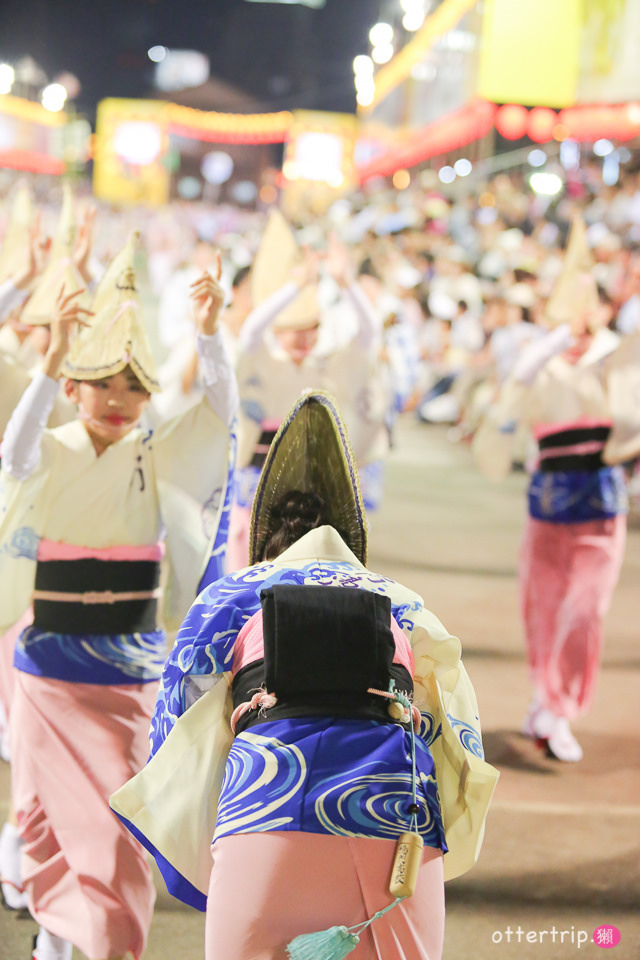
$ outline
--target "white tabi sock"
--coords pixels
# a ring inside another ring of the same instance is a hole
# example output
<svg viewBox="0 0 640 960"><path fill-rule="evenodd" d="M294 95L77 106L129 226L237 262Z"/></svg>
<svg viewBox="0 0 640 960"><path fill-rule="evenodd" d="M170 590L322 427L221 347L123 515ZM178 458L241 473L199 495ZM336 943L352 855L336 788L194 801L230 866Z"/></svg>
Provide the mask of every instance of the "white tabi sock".
<svg viewBox="0 0 640 960"><path fill-rule="evenodd" d="M35 949L33 955L33 960L71 960L72 954L72 944L68 941L54 935L41 926L36 941Z"/></svg>
<svg viewBox="0 0 640 960"><path fill-rule="evenodd" d="M27 897L22 888L20 870L20 854L21 842L16 825L5 823L0 834L0 877L2 881L2 893L7 906L13 909L22 909L27 907Z"/></svg>

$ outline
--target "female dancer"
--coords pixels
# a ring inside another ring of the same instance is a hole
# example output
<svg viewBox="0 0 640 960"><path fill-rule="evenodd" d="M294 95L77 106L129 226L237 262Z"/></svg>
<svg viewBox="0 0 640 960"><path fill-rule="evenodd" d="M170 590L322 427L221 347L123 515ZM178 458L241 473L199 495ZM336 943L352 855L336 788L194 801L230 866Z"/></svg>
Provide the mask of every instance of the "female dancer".
<svg viewBox="0 0 640 960"><path fill-rule="evenodd" d="M616 335L599 323L600 307L593 278L587 273L570 269L562 278L562 297L553 299L553 308L559 319L567 318L523 351L476 439L475 450L480 468L495 480L508 471L511 459L511 443L519 423L529 427L538 445L538 460L527 491L529 512L521 549L519 574L522 612L533 697L522 731L540 742L554 758L567 762L578 762L584 754L569 724L590 709L595 693L603 640L603 623L619 574L625 549L627 500L623 468L618 465L640 449L638 418L630 408L630 391L623 395L613 385L622 367L638 369L637 351L629 351Z"/></svg>
<svg viewBox="0 0 640 960"><path fill-rule="evenodd" d="M112 300L71 343L71 331L86 316L72 295L60 298L42 373L36 376L12 416L4 440L0 558L3 580L2 623L14 622L33 600L34 622L17 640L11 720L14 801L22 844L22 876L31 913L40 925L33 957L39 960L69 960L73 943L91 960L111 960L144 951L155 897L151 874L141 850L108 810L107 796L145 763L148 727L165 653L165 634L161 628L159 572L166 540L170 561L161 618L169 625L182 615L196 589L215 534L228 473L229 428L237 403L234 379L216 328L223 295L217 280L205 273L193 286L192 294L206 394L201 404L151 433L140 425L142 416L157 383L130 267L117 278ZM67 374L66 394L78 404L78 420L51 431L43 429L62 374Z"/></svg>
<svg viewBox="0 0 640 960"><path fill-rule="evenodd" d="M165 668L152 729L154 755L145 769L111 799L112 806L156 858L171 892L207 912L206 960L283 960L290 940L333 925L354 924L357 930L344 934L356 947L353 957L381 960L437 960L441 955L444 918L443 880L468 870L478 856L486 811L498 774L483 760L475 696L460 657L460 646L410 589L367 570L365 517L355 467L341 419L330 396L316 392L301 398L276 434L260 478L253 509L250 546L252 566L223 578L203 591L185 621ZM396 841L408 831L419 848L416 891L411 898L388 892ZM386 915L369 925L368 918L387 907Z"/></svg>

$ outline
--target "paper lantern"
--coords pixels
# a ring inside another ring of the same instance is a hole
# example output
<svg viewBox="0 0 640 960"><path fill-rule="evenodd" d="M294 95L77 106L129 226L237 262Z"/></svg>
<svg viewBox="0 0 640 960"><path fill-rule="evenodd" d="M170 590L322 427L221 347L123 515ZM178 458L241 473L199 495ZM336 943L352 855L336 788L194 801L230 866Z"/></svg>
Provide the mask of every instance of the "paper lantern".
<svg viewBox="0 0 640 960"><path fill-rule="evenodd" d="M527 133L528 119L528 112L525 107L517 104L509 104L499 107L496 118L496 127L500 135L508 140L516 140L522 138Z"/></svg>
<svg viewBox="0 0 640 960"><path fill-rule="evenodd" d="M550 141L553 137L554 129L558 123L558 116L555 111L544 107L536 107L529 112L527 134L532 141L540 143Z"/></svg>

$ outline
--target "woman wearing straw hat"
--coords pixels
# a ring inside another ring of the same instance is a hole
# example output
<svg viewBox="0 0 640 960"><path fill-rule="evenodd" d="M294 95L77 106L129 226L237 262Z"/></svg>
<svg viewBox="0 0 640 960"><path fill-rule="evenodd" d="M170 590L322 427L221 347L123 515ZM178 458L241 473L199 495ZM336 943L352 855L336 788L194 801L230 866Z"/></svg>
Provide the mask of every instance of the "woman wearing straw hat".
<svg viewBox="0 0 640 960"><path fill-rule="evenodd" d="M308 250L302 255L290 228L278 211L269 220L251 272L252 298L255 307L240 330L238 360L236 369L240 398L238 452L229 546L229 570L236 569L247 563L249 523L253 498L264 459L277 428L296 398L306 389L326 389L336 397L348 427L362 482L367 511L375 510L382 496L383 461L389 445L386 421L392 391L387 370L378 357L382 342L382 329L365 294L354 277L347 248L331 236L324 264L341 292L337 304L329 310L321 304L318 255Z"/></svg>
<svg viewBox="0 0 640 960"><path fill-rule="evenodd" d="M35 960L70 960L73 943L92 960L143 954L155 897L151 874L141 850L110 813L107 796L145 762L148 726L167 643L159 619L159 571L167 540L170 564L162 611L163 623L169 627L181 618L196 592L209 552L219 576L221 519L228 477L229 427L237 405L235 383L217 332L217 317L224 296L217 280L204 273L192 290L206 394L201 404L151 433L139 424L157 381L130 262L117 274L88 326L74 294L60 295L51 323L52 334L42 373L36 376L13 414L5 435L1 490L0 571L3 583L0 622L12 624L33 601L33 624L22 632L16 646L11 714L13 798L22 845L22 876L30 911L41 927L34 948ZM43 429L62 374L67 376L65 392L78 406L78 419L53 431ZM85 326L71 343L71 330L79 324Z"/></svg>
<svg viewBox="0 0 640 960"><path fill-rule="evenodd" d="M264 466L253 507L249 567L221 579L201 593L185 621L166 664L152 727L153 756L148 765L110 800L113 808L155 857L172 894L207 912L206 960L231 960L339 957L355 946L355 957L383 960L437 960L441 956L444 916L443 879L460 875L476 861L497 772L483 760L475 696L460 657L460 646L410 589L366 569L366 526L356 470L343 423L330 395L313 391L298 401L277 432ZM415 848L415 894L390 882L395 852L406 841Z"/></svg>
<svg viewBox="0 0 640 960"><path fill-rule="evenodd" d="M528 487L529 511L520 553L519 573L521 605L533 697L522 731L539 743L552 758L565 762L580 762L584 753L570 725L591 707L595 694L603 640L603 624L619 575L625 550L627 498L623 464L640 452L640 419L631 399L637 393L640 376L640 337L628 338L626 343L605 326L606 318L591 271L584 224L574 221L563 268L546 309L546 320L551 329L526 348L518 357L494 408L490 410L475 438L474 447L479 467L493 479L499 479L510 470L514 436L519 425L529 429L537 441L538 459Z"/></svg>

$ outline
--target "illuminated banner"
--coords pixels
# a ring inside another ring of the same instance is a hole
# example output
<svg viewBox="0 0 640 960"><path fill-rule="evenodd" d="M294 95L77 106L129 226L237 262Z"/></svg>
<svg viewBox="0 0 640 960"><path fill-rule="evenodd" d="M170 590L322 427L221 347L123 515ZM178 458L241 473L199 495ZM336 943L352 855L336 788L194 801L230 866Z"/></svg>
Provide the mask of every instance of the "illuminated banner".
<svg viewBox="0 0 640 960"><path fill-rule="evenodd" d="M294 218L306 211L317 215L323 213L345 191L354 186L354 148L357 131L357 119L354 115L315 111L298 110L293 112L283 166L283 210L287 216Z"/></svg>
<svg viewBox="0 0 640 960"><path fill-rule="evenodd" d="M478 82L478 95L494 102L563 107L575 103L580 65L580 55L583 19L583 0L485 0L482 30L482 41Z"/></svg>
<svg viewBox="0 0 640 960"><path fill-rule="evenodd" d="M64 144L62 134L68 117L63 113L54 113L47 110L39 104L10 95L1 95L0 100L0 167L40 173L61 175L65 170L63 155Z"/></svg>
<svg viewBox="0 0 640 960"><path fill-rule="evenodd" d="M168 104L158 101L107 99L100 102L97 113L93 184L95 196L116 204L159 206L165 204L169 197L169 173L165 161L169 143L168 124Z"/></svg>
<svg viewBox="0 0 640 960"><path fill-rule="evenodd" d="M582 0L485 0L478 91L479 95L495 102L560 107L584 104L630 102L640 98L640 58L637 53L640 34L640 3L636 0L615 0L611 3Z"/></svg>

